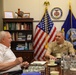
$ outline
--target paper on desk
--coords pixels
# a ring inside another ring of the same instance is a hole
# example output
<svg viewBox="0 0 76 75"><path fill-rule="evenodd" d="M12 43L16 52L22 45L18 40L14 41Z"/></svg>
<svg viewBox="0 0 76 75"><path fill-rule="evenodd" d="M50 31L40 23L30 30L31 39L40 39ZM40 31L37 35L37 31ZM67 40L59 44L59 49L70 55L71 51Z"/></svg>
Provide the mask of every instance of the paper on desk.
<svg viewBox="0 0 76 75"><path fill-rule="evenodd" d="M35 61L30 64L32 64L43 65L47 62L45 61Z"/></svg>

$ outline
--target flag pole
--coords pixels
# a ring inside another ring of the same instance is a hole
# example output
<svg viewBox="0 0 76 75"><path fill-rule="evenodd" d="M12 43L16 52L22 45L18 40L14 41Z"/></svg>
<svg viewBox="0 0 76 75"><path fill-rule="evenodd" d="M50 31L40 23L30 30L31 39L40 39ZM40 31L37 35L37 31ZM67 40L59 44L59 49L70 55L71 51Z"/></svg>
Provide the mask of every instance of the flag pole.
<svg viewBox="0 0 76 75"><path fill-rule="evenodd" d="M71 15L70 13L71 21L71 29L72 27L72 11L71 4L71 0L69 0L69 8L71 12L70 11ZM72 31L70 31L70 36L72 44L73 43L72 36Z"/></svg>
<svg viewBox="0 0 76 75"><path fill-rule="evenodd" d="M45 48L47 48L48 40L48 34L47 23L45 22L46 23L45 26L46 37L45 38ZM46 12L47 10L49 5L50 5L49 1L46 0L44 3L45 7L45 19L47 15L46 16Z"/></svg>
<svg viewBox="0 0 76 75"><path fill-rule="evenodd" d="M44 13L45 17L46 19L46 12L48 9L49 4L50 5L49 1L46 0L44 3L45 7L45 15ZM48 33L47 26L46 28L47 25L45 23L45 32Z"/></svg>
<svg viewBox="0 0 76 75"><path fill-rule="evenodd" d="M71 18L71 29L72 27L72 13L71 4L71 0L69 2L69 8L71 12L71 16L70 14Z"/></svg>

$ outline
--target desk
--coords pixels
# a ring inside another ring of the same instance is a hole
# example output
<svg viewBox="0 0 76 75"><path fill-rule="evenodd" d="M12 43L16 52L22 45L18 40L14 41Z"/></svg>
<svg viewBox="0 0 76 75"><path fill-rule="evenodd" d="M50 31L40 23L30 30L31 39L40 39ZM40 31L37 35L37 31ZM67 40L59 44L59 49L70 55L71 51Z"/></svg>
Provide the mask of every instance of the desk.
<svg viewBox="0 0 76 75"><path fill-rule="evenodd" d="M62 74L62 70L60 66L61 65L56 65L58 66L46 66L46 67L45 71L46 75L50 75L50 72L53 71L59 71L59 75L64 75Z"/></svg>
<svg viewBox="0 0 76 75"><path fill-rule="evenodd" d="M76 71L72 71L68 69L67 70L61 69L61 67L62 66L58 65L54 67L56 71L59 71L59 75L76 75ZM52 68L47 66L45 72L46 70L45 74L46 72L46 75L50 75L50 70L51 72L50 68Z"/></svg>
<svg viewBox="0 0 76 75"><path fill-rule="evenodd" d="M50 75L50 71L54 70L55 72L55 70L58 71L59 71L59 75L76 75L76 71L72 71L68 69L67 70L61 69L61 66L59 65L53 67L47 66L47 63L46 65L45 63L45 68L46 69L41 71L41 75ZM39 69L40 68L41 69L39 66L38 69L36 64L35 69L35 71ZM32 69L31 68L29 72L31 72ZM41 66L43 70L44 68L44 67L43 67ZM51 69L50 70L50 68L51 68ZM55 69L52 69L53 68ZM40 72L40 71L39 70L39 72Z"/></svg>

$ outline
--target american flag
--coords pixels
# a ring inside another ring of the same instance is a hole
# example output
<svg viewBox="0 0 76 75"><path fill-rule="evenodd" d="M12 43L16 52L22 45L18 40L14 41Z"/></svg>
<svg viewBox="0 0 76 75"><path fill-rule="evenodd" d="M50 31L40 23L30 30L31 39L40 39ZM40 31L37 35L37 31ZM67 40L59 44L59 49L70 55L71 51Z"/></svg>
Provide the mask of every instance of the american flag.
<svg viewBox="0 0 76 75"><path fill-rule="evenodd" d="M46 51L45 47L47 43L52 42L50 41L54 41L56 32L56 28L53 23L48 13L48 10L46 9L44 14L41 20L37 26L36 27L34 38L34 60L36 60L40 61L45 60L44 57L46 56L44 56Z"/></svg>

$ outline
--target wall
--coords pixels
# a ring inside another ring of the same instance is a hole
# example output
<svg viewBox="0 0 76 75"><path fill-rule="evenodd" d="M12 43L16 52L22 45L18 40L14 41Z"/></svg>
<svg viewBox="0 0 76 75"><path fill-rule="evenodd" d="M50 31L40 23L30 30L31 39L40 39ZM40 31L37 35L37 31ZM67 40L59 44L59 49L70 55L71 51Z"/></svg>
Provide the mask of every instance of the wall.
<svg viewBox="0 0 76 75"><path fill-rule="evenodd" d="M2 30L2 26L3 24L2 20L3 16L3 0L0 0L0 30Z"/></svg>
<svg viewBox="0 0 76 75"><path fill-rule="evenodd" d="M18 8L22 9L20 10L26 12L24 13L30 12L30 17L33 18L34 18L34 30L35 28L35 27L41 19L44 13L45 6L44 5L44 1L47 1L45 0L29 0L31 1L27 0L3 0L4 2L4 11L11 11L15 12L19 9ZM51 11L54 7L60 7L62 9L63 13L62 17L59 19L58 20L58 21L63 20L65 20L68 13L69 7L69 0L46 0L50 2L50 6L49 4L48 9L49 15ZM61 26L63 25L64 21L60 22L55 22L55 20L54 18L53 20L50 14L51 19L54 21L54 23L58 30L60 30ZM76 3L75 5L76 1L76 0L71 0L72 10L75 16L76 16L76 9L75 11Z"/></svg>

